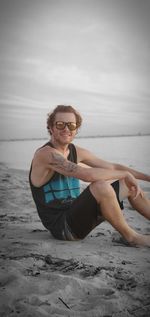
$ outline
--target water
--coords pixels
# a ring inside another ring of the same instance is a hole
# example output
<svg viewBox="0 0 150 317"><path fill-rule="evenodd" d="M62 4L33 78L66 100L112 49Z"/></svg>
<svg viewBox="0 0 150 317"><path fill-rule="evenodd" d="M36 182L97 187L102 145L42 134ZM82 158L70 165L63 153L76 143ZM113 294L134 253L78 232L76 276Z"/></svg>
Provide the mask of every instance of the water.
<svg viewBox="0 0 150 317"><path fill-rule="evenodd" d="M75 139L74 143L91 151L96 155L104 159L109 161L116 162L137 168L142 170L148 173L150 170L150 136L132 136L128 137L121 137L89 138L83 138ZM22 140L18 141L6 141L0 142L0 162L5 163L8 167L26 170L30 169L30 163L32 159L34 153L36 149L46 143L46 140Z"/></svg>

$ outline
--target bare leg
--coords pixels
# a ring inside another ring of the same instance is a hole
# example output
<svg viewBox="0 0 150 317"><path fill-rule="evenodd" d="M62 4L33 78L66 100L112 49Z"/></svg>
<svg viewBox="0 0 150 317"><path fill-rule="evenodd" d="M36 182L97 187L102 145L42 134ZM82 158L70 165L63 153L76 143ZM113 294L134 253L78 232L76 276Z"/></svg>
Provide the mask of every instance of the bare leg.
<svg viewBox="0 0 150 317"><path fill-rule="evenodd" d="M129 243L136 245L150 246L150 236L144 235L139 234L130 227L127 223L124 217L119 205L114 191L111 185L106 182L105 182L97 181L99 182L95 182L90 185L90 189L93 195L96 199L100 206L101 212L104 217Z"/></svg>
<svg viewBox="0 0 150 317"><path fill-rule="evenodd" d="M120 183L120 190L119 197L121 201L127 197L132 207L142 215L149 220L150 220L150 200L146 196L144 192L143 193L143 194L138 196L135 200L130 195L128 188L125 183L124 180L121 180Z"/></svg>
<svg viewBox="0 0 150 317"><path fill-rule="evenodd" d="M134 200L131 196L128 198L130 203L134 209L135 209L142 215L149 220L150 220L150 201L143 192L143 196L140 195Z"/></svg>

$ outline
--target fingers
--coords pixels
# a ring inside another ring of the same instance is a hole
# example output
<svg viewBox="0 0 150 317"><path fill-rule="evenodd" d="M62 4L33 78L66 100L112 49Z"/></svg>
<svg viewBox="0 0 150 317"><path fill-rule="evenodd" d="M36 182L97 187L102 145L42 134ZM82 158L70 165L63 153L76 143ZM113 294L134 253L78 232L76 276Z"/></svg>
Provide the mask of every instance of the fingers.
<svg viewBox="0 0 150 317"><path fill-rule="evenodd" d="M138 190L134 198L132 199L135 200L136 200L136 199L139 195L140 194Z"/></svg>
<svg viewBox="0 0 150 317"><path fill-rule="evenodd" d="M143 193L140 188L139 186L132 186L130 191L131 195L132 196L134 200L135 200L140 194L142 198L143 197Z"/></svg>
<svg viewBox="0 0 150 317"><path fill-rule="evenodd" d="M140 188L136 180L133 175L127 175L129 176L125 178L125 182L129 189L130 196L135 200L140 194L142 198L143 197L143 193Z"/></svg>

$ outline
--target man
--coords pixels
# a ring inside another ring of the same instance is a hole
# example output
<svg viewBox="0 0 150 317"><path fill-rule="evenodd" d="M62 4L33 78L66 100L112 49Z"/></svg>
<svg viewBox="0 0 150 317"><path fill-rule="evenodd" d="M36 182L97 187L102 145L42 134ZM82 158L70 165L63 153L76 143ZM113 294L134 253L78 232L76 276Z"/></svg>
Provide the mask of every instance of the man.
<svg viewBox="0 0 150 317"><path fill-rule="evenodd" d="M142 235L133 230L127 223L122 212L123 206L122 199L127 198L134 209L135 209L146 218L150 220L150 201L145 195L137 183L137 179L150 182L150 176L122 165L108 162L97 157L87 150L78 146L75 146L72 142L82 122L80 114L71 106L58 105L48 116L47 123L47 128L51 137L50 141L36 151L32 163L29 177L32 194L36 205L39 216L43 224L52 234L56 239L69 240L75 240L82 239L87 236L90 231L106 219L131 245L137 245L150 246L150 236L146 235ZM79 179L89 183L91 183L80 193ZM78 163L84 163L83 165Z"/></svg>

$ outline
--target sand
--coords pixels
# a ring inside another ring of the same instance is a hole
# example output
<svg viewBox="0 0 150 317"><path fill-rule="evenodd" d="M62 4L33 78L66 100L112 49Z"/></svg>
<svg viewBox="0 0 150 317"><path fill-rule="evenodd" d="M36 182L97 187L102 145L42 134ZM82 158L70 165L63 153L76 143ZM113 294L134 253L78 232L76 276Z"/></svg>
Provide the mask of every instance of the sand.
<svg viewBox="0 0 150 317"><path fill-rule="evenodd" d="M68 242L56 240L49 233L42 225L39 219L30 193L28 181L28 172L10 169L1 164L0 201L1 207L0 218L0 316L23 317L67 316L106 317L110 316L127 317L134 316L139 317L150 316L150 248L143 248L131 247L123 242L118 233L108 223L104 223L95 229L82 241ZM145 233L149 233L149 222L132 209L126 201L124 213L127 220L138 232ZM144 188L150 195L150 188L147 183L144 183Z"/></svg>

